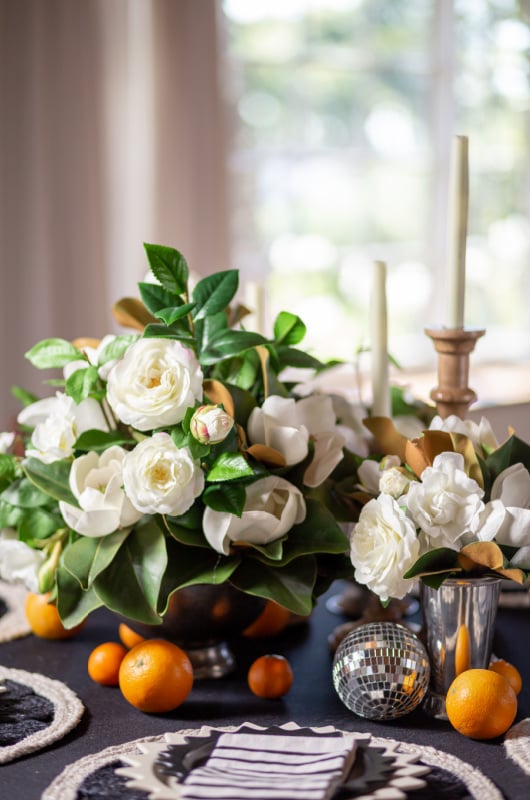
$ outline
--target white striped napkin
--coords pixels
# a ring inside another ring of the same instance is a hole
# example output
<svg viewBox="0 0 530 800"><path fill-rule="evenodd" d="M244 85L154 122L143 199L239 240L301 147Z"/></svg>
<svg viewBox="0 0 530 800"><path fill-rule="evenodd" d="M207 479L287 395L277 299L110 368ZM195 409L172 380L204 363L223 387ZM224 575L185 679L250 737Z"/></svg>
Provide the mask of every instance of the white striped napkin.
<svg viewBox="0 0 530 800"><path fill-rule="evenodd" d="M337 737L314 737L237 733L222 733L206 763L188 774L180 787L181 797L190 800L212 799L223 800L327 800L348 774L354 762L356 746L354 734Z"/></svg>

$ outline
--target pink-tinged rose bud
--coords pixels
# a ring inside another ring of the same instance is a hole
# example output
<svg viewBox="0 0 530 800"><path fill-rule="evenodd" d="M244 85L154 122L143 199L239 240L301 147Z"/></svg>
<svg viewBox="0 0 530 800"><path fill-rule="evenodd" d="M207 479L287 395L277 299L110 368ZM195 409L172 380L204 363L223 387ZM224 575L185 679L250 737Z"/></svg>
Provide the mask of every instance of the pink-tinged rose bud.
<svg viewBox="0 0 530 800"><path fill-rule="evenodd" d="M234 424L234 419L218 405L202 405L196 410L191 419L190 424L190 431L194 438L198 440L201 444L207 444L214 445L223 441L231 430Z"/></svg>

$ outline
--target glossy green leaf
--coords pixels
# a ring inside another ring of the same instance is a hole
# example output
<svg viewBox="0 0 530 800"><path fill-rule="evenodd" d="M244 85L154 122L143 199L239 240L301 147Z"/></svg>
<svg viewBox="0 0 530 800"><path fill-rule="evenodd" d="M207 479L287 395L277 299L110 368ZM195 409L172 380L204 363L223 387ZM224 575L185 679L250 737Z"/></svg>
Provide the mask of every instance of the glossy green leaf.
<svg viewBox="0 0 530 800"><path fill-rule="evenodd" d="M166 325L170 326L183 317L186 317L195 307L195 303L188 303L178 307L172 306L163 308L155 312L155 316L163 321Z"/></svg>
<svg viewBox="0 0 530 800"><path fill-rule="evenodd" d="M63 567L71 576L75 578L81 588L85 590L88 589L91 583L89 576L101 539L98 537L92 537L82 536L67 547L63 553L62 562Z"/></svg>
<svg viewBox="0 0 530 800"><path fill-rule="evenodd" d="M243 511L246 499L246 494L244 485L240 483L236 483L226 484L225 483L209 485L204 492L202 498L206 506L211 508L216 511L230 513L240 517Z"/></svg>
<svg viewBox="0 0 530 800"><path fill-rule="evenodd" d="M139 337L131 334L132 335L121 335L117 336L108 343L99 354L98 359L98 366L102 366L110 361L120 359L124 353Z"/></svg>
<svg viewBox="0 0 530 800"><path fill-rule="evenodd" d="M244 457L239 453L228 453L224 452L218 457L212 466L206 477L207 482L229 481L253 475L253 470Z"/></svg>
<svg viewBox="0 0 530 800"><path fill-rule="evenodd" d="M66 380L65 388L66 394L70 396L77 405L94 394L100 382L97 367L92 365L85 368L81 368L72 373Z"/></svg>
<svg viewBox="0 0 530 800"><path fill-rule="evenodd" d="M25 357L30 361L32 365L39 369L64 367L69 362L80 359L85 361L85 358L81 351L69 342L63 339L57 338L49 338L38 343L25 353Z"/></svg>
<svg viewBox="0 0 530 800"><path fill-rule="evenodd" d="M15 481L6 489L2 493L1 498L10 505L22 508L35 508L45 506L50 503L50 499L47 493L28 479L24 477Z"/></svg>
<svg viewBox="0 0 530 800"><path fill-rule="evenodd" d="M4 453L0 453L0 479L4 479L11 482L16 478L19 473L19 468L15 456Z"/></svg>
<svg viewBox="0 0 530 800"><path fill-rule="evenodd" d="M23 463L24 472L32 483L48 496L58 500L62 500L78 508L78 502L69 487L69 480L71 465L71 461L67 460L60 460L47 464L35 458L28 458Z"/></svg>
<svg viewBox="0 0 530 800"><path fill-rule="evenodd" d="M298 316L284 311L279 313L274 323L273 330L275 343L278 345L294 345L302 341L306 334L307 330L305 323Z"/></svg>
<svg viewBox="0 0 530 800"><path fill-rule="evenodd" d="M325 366L320 360L301 350L290 347L278 346L276 350L279 361L279 369L282 370L287 367L291 367L303 369L314 369L320 371Z"/></svg>
<svg viewBox="0 0 530 800"><path fill-rule="evenodd" d="M195 339L190 335L188 331L176 326L169 326L153 323L146 326L143 335L144 338L170 338L181 342L183 345L188 346L193 349L196 343Z"/></svg>
<svg viewBox="0 0 530 800"><path fill-rule="evenodd" d="M0 528L17 528L20 521L23 517L25 512L22 508L16 507L0 499Z"/></svg>
<svg viewBox="0 0 530 800"><path fill-rule="evenodd" d="M251 332L232 330L226 330L222 334L211 341L205 351L201 352L200 359L201 364L206 365L214 364L220 359L236 356L251 348L264 344L268 341L259 334Z"/></svg>
<svg viewBox="0 0 530 800"><path fill-rule="evenodd" d="M338 525L330 511L322 504L315 500L306 500L307 511L305 520L291 529L284 545L284 561L288 562L302 555L323 553L340 554L349 551L349 541Z"/></svg>
<svg viewBox="0 0 530 800"><path fill-rule="evenodd" d="M58 513L54 514L42 508L34 508L23 514L19 521L18 528L19 538L23 541L29 543L34 540L41 540L46 539L58 530L64 527L64 521Z"/></svg>
<svg viewBox="0 0 530 800"><path fill-rule="evenodd" d="M144 282L140 282L138 286L142 300L147 309L154 315L161 309L183 304L181 297L172 292L170 292L158 283Z"/></svg>
<svg viewBox="0 0 530 800"><path fill-rule="evenodd" d="M91 429L81 434L76 441L75 448L77 450L89 451L90 450L98 452L105 450L114 445L134 445L135 441L123 431L115 430L107 432L95 429Z"/></svg>
<svg viewBox="0 0 530 800"><path fill-rule="evenodd" d="M144 247L151 270L162 286L170 292L178 295L182 294L186 291L189 274L189 270L185 258L180 252L173 248L160 245L145 243Z"/></svg>
<svg viewBox="0 0 530 800"><path fill-rule="evenodd" d="M227 270L210 275L204 278L197 283L192 292L192 297L196 305L193 315L194 320L199 320L217 313L226 309L237 292L239 279L237 270Z"/></svg>
<svg viewBox="0 0 530 800"><path fill-rule="evenodd" d="M57 608L62 621L66 628L72 628L84 621L90 613L103 605L102 601L97 595L93 588L84 592L79 583L66 569L59 567L56 572L57 598Z"/></svg>
<svg viewBox="0 0 530 800"><path fill-rule="evenodd" d="M404 573L404 578L409 579L428 573L448 571L457 566L457 560L458 552L450 548L437 548L422 555L406 573Z"/></svg>

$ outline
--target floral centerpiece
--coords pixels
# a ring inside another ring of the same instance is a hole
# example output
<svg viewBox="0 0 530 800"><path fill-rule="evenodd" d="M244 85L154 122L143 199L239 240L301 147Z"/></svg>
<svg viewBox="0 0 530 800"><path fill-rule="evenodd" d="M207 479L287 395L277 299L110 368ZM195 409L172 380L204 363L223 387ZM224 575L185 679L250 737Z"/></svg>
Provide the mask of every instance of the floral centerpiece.
<svg viewBox="0 0 530 800"><path fill-rule="evenodd" d="M367 586L386 603L391 598L403 598L418 579L436 589L448 577L465 577L489 574L523 583L530 572L530 445L513 435L499 447L487 419L478 423L453 417L443 420L436 416L422 436L411 441L398 432L389 418L374 418L364 421L373 433L384 456L366 460L359 468L364 505L351 536L351 556L356 581Z"/></svg>
<svg viewBox="0 0 530 800"><path fill-rule="evenodd" d="M177 250L157 245L145 245L153 280L139 283L140 299L124 299L114 308L117 319L136 332L127 335L107 336L100 341L50 339L40 342L25 355L35 367L62 369L54 395L41 400L17 390L25 405L18 418L22 431L22 452L5 439L0 457L0 577L24 579L33 590L50 591L66 627L74 626L100 605L132 619L150 624L161 621L173 593L189 585L230 583L242 592L273 599L298 614L308 614L318 596L336 576L351 574L347 539L338 523L356 517L354 482L360 459L344 447L349 432L340 426L332 397L321 393L299 398L280 374L287 366L323 370L325 365L296 347L306 333L302 320L288 312L278 314L272 339L244 329L244 308L230 308L239 286L235 269L213 274L190 286L187 262Z"/></svg>

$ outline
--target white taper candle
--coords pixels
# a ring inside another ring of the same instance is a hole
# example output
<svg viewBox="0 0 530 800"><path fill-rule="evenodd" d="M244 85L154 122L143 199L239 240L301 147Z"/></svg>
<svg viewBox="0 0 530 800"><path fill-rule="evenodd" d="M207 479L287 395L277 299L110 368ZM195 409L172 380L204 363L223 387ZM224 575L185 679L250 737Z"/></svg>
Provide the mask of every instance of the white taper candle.
<svg viewBox="0 0 530 800"><path fill-rule="evenodd" d="M446 310L446 328L464 328L465 288L465 270L468 212L469 180L468 151L468 138L464 136L455 136L452 144L449 189L448 228L448 256Z"/></svg>
<svg viewBox="0 0 530 800"><path fill-rule="evenodd" d="M372 416L391 416L391 405L389 384L388 355L387 308L386 289L386 263L381 261L375 261L373 275L371 313L371 360L372 394L373 398L372 409Z"/></svg>

